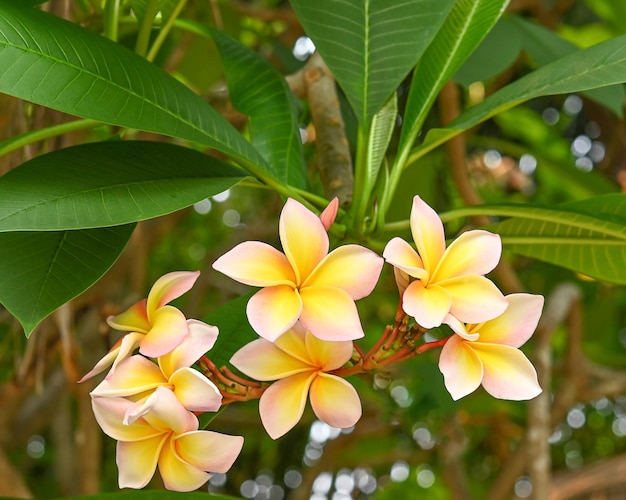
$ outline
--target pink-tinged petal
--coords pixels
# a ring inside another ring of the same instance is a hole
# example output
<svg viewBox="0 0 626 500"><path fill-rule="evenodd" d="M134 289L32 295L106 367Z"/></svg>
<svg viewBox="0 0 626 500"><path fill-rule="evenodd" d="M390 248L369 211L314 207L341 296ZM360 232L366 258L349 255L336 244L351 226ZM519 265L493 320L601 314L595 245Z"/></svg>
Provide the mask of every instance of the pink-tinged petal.
<svg viewBox="0 0 626 500"><path fill-rule="evenodd" d="M160 277L153 285L148 295L147 304L148 317L150 317L154 311L175 299L181 296L192 288L195 282L200 275L200 271L188 272L190 271L179 271L177 272L171 272Z"/></svg>
<svg viewBox="0 0 626 500"><path fill-rule="evenodd" d="M480 330L480 342L509 345L516 348L522 346L531 336L535 330L540 318L544 301L543 295L519 294L512 294L505 297L510 304L503 314L481 325Z"/></svg>
<svg viewBox="0 0 626 500"><path fill-rule="evenodd" d="M128 399L115 397L92 397L92 406L96 420L102 429L104 433L110 437L119 441L133 441L142 440L162 434L160 430L156 429L143 420L138 420L132 425L124 425L123 420L125 415L128 410L134 403Z"/></svg>
<svg viewBox="0 0 626 500"><path fill-rule="evenodd" d="M290 329L300 316L302 309L302 302L300 296L296 290L289 286L281 285L261 289L252 296L247 305L247 316L250 323L254 330L262 337L270 341L274 341L278 337L286 331Z"/></svg>
<svg viewBox="0 0 626 500"><path fill-rule="evenodd" d="M345 290L353 300L357 300L369 295L375 287L381 272L384 260L372 251L358 245L351 244L339 247L326 256L302 285L302 288L313 286L325 286L339 288Z"/></svg>
<svg viewBox="0 0 626 500"><path fill-rule="evenodd" d="M198 359L212 348L218 336L219 331L217 327L209 325L201 321L193 319L188 319L187 323L189 330L189 335L185 336L180 344L167 354L159 357L158 362L165 376L169 378L177 369L184 367L188 367L195 363Z"/></svg>
<svg viewBox="0 0 626 500"><path fill-rule="evenodd" d="M383 252L383 256L388 263L401 270L405 273L418 279L427 280L429 275L425 269L422 260L415 250L405 241L398 236L388 242Z"/></svg>
<svg viewBox="0 0 626 500"><path fill-rule="evenodd" d="M176 448L181 458L190 464L202 470L219 473L226 473L232 466L242 449L244 438L240 436L233 436L210 431L193 431L176 437L175 442Z"/></svg>
<svg viewBox="0 0 626 500"><path fill-rule="evenodd" d="M147 333L151 326L148 318L146 306L147 302L147 299L143 299L125 311L118 315L108 317L106 321L111 328L123 331L133 331L143 333Z"/></svg>
<svg viewBox="0 0 626 500"><path fill-rule="evenodd" d="M490 320L502 314L508 306L508 302L498 288L488 279L482 276L470 275L437 283L451 294L452 302L450 313L461 322L475 324Z"/></svg>
<svg viewBox="0 0 626 500"><path fill-rule="evenodd" d="M437 213L418 196L415 196L413 202L410 218L411 231L419 254L424 264L425 269L430 273L434 271L445 250L445 238L443 225Z"/></svg>
<svg viewBox="0 0 626 500"><path fill-rule="evenodd" d="M451 327L452 330L458 335L464 339L470 341L474 341L479 339L480 334L476 332L469 332L466 325L453 316L449 314L444 318L444 323Z"/></svg>
<svg viewBox="0 0 626 500"><path fill-rule="evenodd" d="M421 281L414 281L408 286L403 295L403 300L402 307L407 314L415 318L418 324L426 328L433 328L441 325L445 317L450 310L452 303L451 295L448 291L441 287L436 285L432 285L425 288Z"/></svg>
<svg viewBox="0 0 626 500"><path fill-rule="evenodd" d="M471 230L462 234L452 242L445 252L432 276L431 281L439 281L451 278L468 275L484 275L492 271L500 260L502 248L500 236L483 230Z"/></svg>
<svg viewBox="0 0 626 500"><path fill-rule="evenodd" d="M157 365L143 356L135 355L119 363L114 373L109 377L101 382L92 392L92 396L109 397L126 397L154 389L161 385L169 383Z"/></svg>
<svg viewBox="0 0 626 500"><path fill-rule="evenodd" d="M256 241L249 241L238 245L215 261L212 267L216 270L239 282L249 285L262 287L289 284L295 284L296 277L290 263L284 254L268 244Z"/></svg>
<svg viewBox="0 0 626 500"><path fill-rule="evenodd" d="M316 366L313 361L306 342L307 332L306 328L298 321L290 330L286 332L274 341L274 345L282 351L292 357L298 360L305 366L309 368Z"/></svg>
<svg viewBox="0 0 626 500"><path fill-rule="evenodd" d="M262 394L259 404L259 411L263 425L272 439L276 439L284 435L296 425L302 416L306 404L309 387L317 374L309 372L295 375L278 381L273 384Z"/></svg>
<svg viewBox="0 0 626 500"><path fill-rule="evenodd" d="M320 219L327 232L333 224L335 220L338 211L339 203L338 197L334 197L320 215Z"/></svg>
<svg viewBox="0 0 626 500"><path fill-rule="evenodd" d="M169 382L173 387L173 391L176 397L188 411L211 412L216 412L221 406L222 398L221 394L215 384L198 371L188 367L183 367L178 370L170 377Z"/></svg>
<svg viewBox="0 0 626 500"><path fill-rule="evenodd" d="M162 306L153 315L152 329L142 338L139 344L139 352L144 355L150 357L158 357L167 354L180 344L189 333L189 328L184 314L179 310L172 306Z"/></svg>
<svg viewBox="0 0 626 500"><path fill-rule="evenodd" d="M160 435L144 440L132 442L118 442L116 450L116 460L119 472L118 481L120 488L132 488L139 489L145 487L153 476L156 469L158 458L168 438L167 434L160 434Z"/></svg>
<svg viewBox="0 0 626 500"><path fill-rule="evenodd" d="M143 415L144 420L155 428L163 430L170 430L176 434L197 430L199 424L197 418L191 413L183 407L171 390L164 387L158 387L148 399L145 406L150 407L150 411Z"/></svg>
<svg viewBox="0 0 626 500"><path fill-rule="evenodd" d="M300 321L307 330L317 337L323 340L339 341L352 340L363 337L364 334L355 303L348 293L341 289L330 287L308 287L300 290L303 306Z"/></svg>
<svg viewBox="0 0 626 500"><path fill-rule="evenodd" d="M478 388L483 378L483 366L478 356L469 345L476 344L468 342L457 336L452 336L445 344L440 355L439 364L439 368L444 377L444 381L446 388L455 401L469 394Z"/></svg>
<svg viewBox="0 0 626 500"><path fill-rule="evenodd" d="M312 382L310 390L310 397L311 405L316 415L320 420L333 427L340 428L345 428L352 427L360 419L362 412L359 396L353 386L343 379L333 375L324 373L320 373L318 377Z"/></svg>
<svg viewBox="0 0 626 500"><path fill-rule="evenodd" d="M532 364L520 350L510 346L495 344L486 344L482 342L473 342L472 347L482 361L484 372L482 384L486 391L493 396L500 399L515 400L527 400L536 397L542 390L538 383L536 371Z"/></svg>
<svg viewBox="0 0 626 500"><path fill-rule="evenodd" d="M319 217L309 210L302 204L290 198L284 205L279 222L279 231L281 243L286 256L295 272L297 285L303 283L309 275L318 264L328 253L329 241L325 228Z"/></svg>
<svg viewBox="0 0 626 500"><path fill-rule="evenodd" d="M341 367L351 358L354 351L354 346L352 341L329 341L321 340L307 331L306 338L306 346L314 365L321 368L325 372L331 371Z"/></svg>
<svg viewBox="0 0 626 500"><path fill-rule="evenodd" d="M208 472L201 470L182 459L178 453L173 438L163 449L160 455L158 463L160 474L166 489L174 491L185 492L194 491L207 482L210 477Z"/></svg>
<svg viewBox="0 0 626 500"><path fill-rule="evenodd" d="M410 279L408 274L397 267L393 267L394 276L400 295L402 295L410 283Z"/></svg>
<svg viewBox="0 0 626 500"><path fill-rule="evenodd" d="M288 377L295 374L313 370L312 366L280 349L277 345L264 339L257 339L247 344L238 350L230 359L230 363L247 376L260 381L270 381ZM287 332L278 339L277 342L282 340L284 336L289 336L292 332Z"/></svg>
<svg viewBox="0 0 626 500"><path fill-rule="evenodd" d="M80 383L100 373L110 366L112 365L110 372L107 376L107 378L111 376L119 363L130 356L134 350L139 344L139 341L145 336L142 334L133 332L124 336L118 340L107 354L86 374L78 381Z"/></svg>

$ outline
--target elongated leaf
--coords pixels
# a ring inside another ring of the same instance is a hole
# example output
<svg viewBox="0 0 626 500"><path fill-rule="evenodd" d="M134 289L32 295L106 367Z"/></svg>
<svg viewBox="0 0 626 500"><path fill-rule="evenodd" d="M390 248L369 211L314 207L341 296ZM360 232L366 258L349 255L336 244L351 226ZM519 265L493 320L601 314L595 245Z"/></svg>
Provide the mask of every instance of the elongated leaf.
<svg viewBox="0 0 626 500"><path fill-rule="evenodd" d="M217 30L213 30L213 37L218 47L224 67L232 101L235 107L249 117L249 123L251 142L271 167L276 177L287 184L301 188L306 187L306 168L294 105L294 99L284 78L262 57L225 33Z"/></svg>
<svg viewBox="0 0 626 500"><path fill-rule="evenodd" d="M539 96L579 92L595 88L626 82L626 34L564 57L541 68L508 85L464 113L446 128L433 129L429 131L423 143L414 154L414 159L420 157L451 138L501 112L528 100Z"/></svg>
<svg viewBox="0 0 626 500"><path fill-rule="evenodd" d="M381 108L418 60L441 26L453 3L451 0L400 0L392 2L380 0L291 0L292 5L305 30L312 40L345 93L361 125L367 127L375 113Z"/></svg>
<svg viewBox="0 0 626 500"><path fill-rule="evenodd" d="M134 224L115 227L73 231L47 232L20 232L0 233L0 303L19 320L28 337L33 330L46 316L66 302L74 298L94 284L115 262L132 234Z"/></svg>
<svg viewBox="0 0 626 500"><path fill-rule="evenodd" d="M120 126L144 130L194 141L219 150L246 164L252 164L268 169L264 161L253 148L228 122L203 100L174 78L123 47L82 27L36 9L20 7L5 0L0 6L0 92L74 115Z"/></svg>
<svg viewBox="0 0 626 500"><path fill-rule="evenodd" d="M56 151L35 158L10 171L0 178L0 232L25 230L49 231L113 226L160 216L188 206L200 200L230 188L245 176L245 172L194 150L168 144L144 141L111 142L85 144Z"/></svg>
<svg viewBox="0 0 626 500"><path fill-rule="evenodd" d="M396 123L398 115L397 100L397 94L394 92L389 100L373 118L368 142L367 163L368 169L366 183L364 187L364 192L369 193L376 182L380 168L383 163Z"/></svg>
<svg viewBox="0 0 626 500"><path fill-rule="evenodd" d="M609 194L599 197L560 205L556 208L543 208L520 205L485 207L492 214L508 216L513 218L488 227L488 229L502 235L504 247L517 253L551 263L605 281L622 284L626 284L626 201L625 194Z"/></svg>
<svg viewBox="0 0 626 500"><path fill-rule="evenodd" d="M454 5L442 28L424 54L414 74L407 102L399 146L399 156L405 158L413 144L436 97L444 83L452 76L492 28L503 12L509 0L458 0Z"/></svg>
<svg viewBox="0 0 626 500"><path fill-rule="evenodd" d="M578 51L578 47L549 29L518 16L510 16L510 21L513 25L522 35L523 46L526 52L540 65L545 65L559 58ZM622 117L625 91L622 84L604 87L583 92L583 94L615 113L618 117Z"/></svg>

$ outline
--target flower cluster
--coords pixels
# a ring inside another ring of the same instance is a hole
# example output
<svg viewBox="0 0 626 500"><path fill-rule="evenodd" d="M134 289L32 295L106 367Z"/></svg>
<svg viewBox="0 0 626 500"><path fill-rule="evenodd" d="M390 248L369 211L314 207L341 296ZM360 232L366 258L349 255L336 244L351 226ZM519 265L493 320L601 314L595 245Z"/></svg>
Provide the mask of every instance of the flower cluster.
<svg viewBox="0 0 626 500"><path fill-rule="evenodd" d="M389 240L381 256L357 244L347 244L330 251L328 234L339 208L335 198L319 217L294 199L288 199L279 218L279 233L282 251L260 241L243 242L213 262L214 269L242 283L261 288L248 301L246 312L250 324L260 337L235 351L229 363L253 381L241 378L226 367L218 368L205 355L215 344L218 328L186 317L169 303L191 288L199 272L173 272L157 280L147 298L107 321L112 328L128 332L82 380L112 367L106 377L91 393L94 412L103 431L116 440L120 487L144 487L158 467L166 488L187 492L202 486L213 472L227 472L242 449L243 438L201 430L195 413L216 411L225 403L258 397L261 422L272 439L282 437L301 420L308 400L317 418L333 427L352 428L363 412L357 390L344 378L400 361L441 346L439 365L447 389L455 401L482 386L495 398L522 400L533 398L541 392L534 367L519 349L536 329L544 303L541 296L521 293L504 296L486 275L498 265L502 250L499 236L483 230L467 230L447 247L442 220L419 196L414 197L409 224L416 247L398 237ZM389 325L370 351L365 354L353 341L365 336L355 302L374 290L385 261L392 265L401 297L393 327ZM443 325L450 327L451 336L431 342L421 341L426 330ZM191 367L201 359L205 374Z"/></svg>
<svg viewBox="0 0 626 500"><path fill-rule="evenodd" d="M142 300L120 315L107 319L109 325L119 330L128 332L82 380L87 379L113 365L106 377L91 393L93 410L99 424L105 433L117 441L117 459L120 487L142 488L149 482L158 466L164 485L169 489L179 491L194 491L208 480L211 472L227 472L243 447L243 438L199 429L199 421L193 412L215 412L221 407L222 395L213 382L191 366L206 352L212 348L218 336L218 328L193 319L186 319L182 312L168 303L189 290L198 277L199 272L174 272L161 277L154 285L146 299ZM140 354L131 355L138 346Z"/></svg>

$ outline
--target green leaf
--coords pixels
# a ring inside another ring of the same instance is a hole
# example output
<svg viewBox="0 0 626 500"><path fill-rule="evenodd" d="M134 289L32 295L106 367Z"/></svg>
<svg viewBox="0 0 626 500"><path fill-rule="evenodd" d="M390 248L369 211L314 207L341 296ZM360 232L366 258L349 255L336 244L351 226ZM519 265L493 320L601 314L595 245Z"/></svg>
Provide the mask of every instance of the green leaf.
<svg viewBox="0 0 626 500"><path fill-rule="evenodd" d="M363 191L368 194L375 184L395 127L398 115L397 98L397 94L394 92L389 100L373 118L369 135L367 155L367 178Z"/></svg>
<svg viewBox="0 0 626 500"><path fill-rule="evenodd" d="M458 83L466 87L475 82L483 82L495 77L511 66L518 58L521 48L521 39L519 31L509 17L501 17L482 41L464 62L452 78Z"/></svg>
<svg viewBox="0 0 626 500"><path fill-rule="evenodd" d="M452 5L453 0L404 0L391 2L379 0L291 0L292 5L305 30L310 37L346 95L361 125L366 129L374 115L385 103L416 63L439 29Z"/></svg>
<svg viewBox="0 0 626 500"><path fill-rule="evenodd" d="M250 141L271 167L275 177L287 184L300 188L306 187L306 168L294 104L294 98L284 78L262 57L222 31L212 30L212 34L220 52L233 105L241 112L249 116Z"/></svg>
<svg viewBox="0 0 626 500"><path fill-rule="evenodd" d="M449 139L497 114L532 98L549 95L579 92L595 88L626 82L626 34L564 57L541 68L504 87L464 113L447 127L429 130L423 143L412 156L412 160L417 159Z"/></svg>
<svg viewBox="0 0 626 500"><path fill-rule="evenodd" d="M115 227L73 231L45 232L20 232L0 233L0 301L8 311L18 319L23 327L28 337L33 330L46 316L66 302L74 298L94 284L116 261L130 237L134 228L134 224Z"/></svg>
<svg viewBox="0 0 626 500"><path fill-rule="evenodd" d="M435 99L443 85L457 70L488 33L501 15L509 0L458 0L431 44L424 54L413 76L406 107L399 146L399 157L405 159L416 138Z"/></svg>
<svg viewBox="0 0 626 500"><path fill-rule="evenodd" d="M266 169L265 162L248 142L218 113L202 99L174 78L125 48L80 26L36 9L19 7L11 2L4 2L0 19L0 92L70 114L107 123L181 138L208 146L223 152L247 165L254 164Z"/></svg>
<svg viewBox="0 0 626 500"><path fill-rule="evenodd" d="M113 141L86 144L59 150L34 158L0 177L0 231L50 231L113 226L152 218L184 208L205 198L225 191L246 176L245 172L197 151L169 144L144 141Z"/></svg>
<svg viewBox="0 0 626 500"><path fill-rule="evenodd" d="M489 226L488 229L501 235L505 249L573 270L600 280L621 284L626 284L626 202L626 194L608 194L603 196L558 205L558 208L546 208L517 205L486 206L481 209L486 213L510 217L508 220Z"/></svg>
<svg viewBox="0 0 626 500"><path fill-rule="evenodd" d="M232 355L244 345L253 340L257 339L258 336L250 325L247 319L246 309L247 303L254 292L252 292L230 301L202 318L204 322L219 327L219 334L215 345L207 355L214 364L219 367L227 365Z"/></svg>
<svg viewBox="0 0 626 500"><path fill-rule="evenodd" d="M540 65L545 65L557 59L577 51L578 47L549 29L518 16L510 16L510 20L516 29L521 32L524 50ZM623 106L625 93L623 84L588 90L582 94L604 106L619 117L623 117Z"/></svg>
<svg viewBox="0 0 626 500"><path fill-rule="evenodd" d="M146 14L150 0L130 0L130 4L140 24L141 24ZM156 13L160 12L163 19L168 19L174 10L178 1L176 0L159 0Z"/></svg>

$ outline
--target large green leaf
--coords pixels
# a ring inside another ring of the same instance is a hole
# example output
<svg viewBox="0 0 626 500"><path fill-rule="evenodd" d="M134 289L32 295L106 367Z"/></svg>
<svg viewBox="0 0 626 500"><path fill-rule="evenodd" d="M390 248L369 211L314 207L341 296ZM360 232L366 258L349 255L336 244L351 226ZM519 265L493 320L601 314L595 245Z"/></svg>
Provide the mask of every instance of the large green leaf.
<svg viewBox="0 0 626 500"><path fill-rule="evenodd" d="M142 141L112 141L86 144L59 150L34 158L0 177L0 231L49 231L113 226L160 216L180 209L230 188L247 175L243 171L197 151L170 144Z"/></svg>
<svg viewBox="0 0 626 500"><path fill-rule="evenodd" d="M287 184L301 188L306 187L306 168L294 105L294 98L284 78L262 57L222 31L213 30L212 34L220 52L228 83L231 100L237 109L248 116L251 142L271 167L276 177Z"/></svg>
<svg viewBox="0 0 626 500"><path fill-rule="evenodd" d="M435 99L444 83L450 78L489 32L503 12L509 0L458 0L431 44L424 54L414 74L407 102L399 146L399 155L400 161L404 160L413 144Z"/></svg>
<svg viewBox="0 0 626 500"><path fill-rule="evenodd" d="M291 0L291 4L303 26L345 93L361 125L367 127L374 114L381 108L416 63L439 29L452 5L453 0L400 0L392 2L381 0Z"/></svg>
<svg viewBox="0 0 626 500"><path fill-rule="evenodd" d="M0 8L0 92L71 114L129 128L144 130L194 141L222 151L246 165L256 165L267 170L264 160L253 148L228 122L203 100L174 78L122 46L77 25L33 8L22 8L12 1L1 0Z"/></svg>
<svg viewBox="0 0 626 500"><path fill-rule="evenodd" d="M518 16L510 16L509 20L513 29L517 29L522 35L523 49L540 65L545 65L559 58L578 51L578 47L560 36L556 33L540 25ZM623 117L623 110L625 90L622 84L604 87L583 92L583 94L606 107L620 117Z"/></svg>
<svg viewBox="0 0 626 500"><path fill-rule="evenodd" d="M0 233L0 303L19 320L28 337L40 321L63 304L77 296L96 282L115 262L129 239L134 228L134 224L114 227L85 230L50 232L20 232Z"/></svg>
<svg viewBox="0 0 626 500"><path fill-rule="evenodd" d="M488 229L501 235L505 249L554 264L605 281L626 285L626 194L609 194L590 199L558 205L557 209L515 205L486 206L481 208L483 212L512 218L490 226Z"/></svg>
<svg viewBox="0 0 626 500"><path fill-rule="evenodd" d="M429 130L423 143L412 156L417 159L451 138L501 112L530 99L541 96L578 92L625 82L626 78L626 34L564 57L538 69L501 89L464 113L447 127Z"/></svg>

